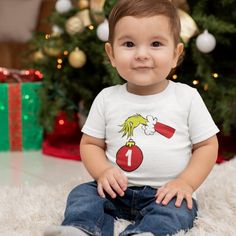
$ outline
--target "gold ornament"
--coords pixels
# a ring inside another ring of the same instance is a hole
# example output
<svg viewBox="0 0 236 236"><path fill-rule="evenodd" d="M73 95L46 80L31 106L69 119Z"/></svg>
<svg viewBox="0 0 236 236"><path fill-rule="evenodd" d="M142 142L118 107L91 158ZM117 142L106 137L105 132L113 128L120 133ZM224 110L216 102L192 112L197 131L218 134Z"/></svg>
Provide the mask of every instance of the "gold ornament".
<svg viewBox="0 0 236 236"><path fill-rule="evenodd" d="M178 9L178 14L180 18L181 26L181 31L180 35L184 43L188 43L188 42L192 36L193 37L198 32L198 28L196 23L190 15L184 11L180 9Z"/></svg>
<svg viewBox="0 0 236 236"><path fill-rule="evenodd" d="M65 26L65 28L67 33L72 36L78 33L81 33L84 29L84 25L81 19L76 15L71 17L66 21Z"/></svg>
<svg viewBox="0 0 236 236"><path fill-rule="evenodd" d="M49 37L46 41L45 45L43 49L43 50L46 54L50 56L55 57L59 56L61 53L61 51L62 41L58 35L58 37L56 36L52 36L54 37Z"/></svg>
<svg viewBox="0 0 236 236"><path fill-rule="evenodd" d="M78 48L74 48L76 49L70 53L68 59L71 66L75 68L79 68L83 67L86 62L86 54L81 50L77 47Z"/></svg>
<svg viewBox="0 0 236 236"><path fill-rule="evenodd" d="M52 48L48 47L44 47L44 50L46 54L53 57L58 57L56 56L60 55L61 51L59 48L54 48L50 47Z"/></svg>
<svg viewBox="0 0 236 236"><path fill-rule="evenodd" d="M53 57L58 57L56 56L60 55L61 51L59 48L55 48L45 47L44 50L46 54Z"/></svg>
<svg viewBox="0 0 236 236"><path fill-rule="evenodd" d="M44 59L44 55L42 51L40 50L39 50L33 53L33 60L36 62L38 62Z"/></svg>
<svg viewBox="0 0 236 236"><path fill-rule="evenodd" d="M90 0L90 5L91 13L94 19L97 23L99 23L103 22L105 17L104 14L104 10L105 0Z"/></svg>
<svg viewBox="0 0 236 236"><path fill-rule="evenodd" d="M82 10L83 9L85 9L89 8L89 1L87 0L79 0L78 3L78 7Z"/></svg>
<svg viewBox="0 0 236 236"><path fill-rule="evenodd" d="M84 9L84 10L78 12L78 13L75 15L79 17L85 27L89 26L93 23L91 23L90 14L88 9Z"/></svg>

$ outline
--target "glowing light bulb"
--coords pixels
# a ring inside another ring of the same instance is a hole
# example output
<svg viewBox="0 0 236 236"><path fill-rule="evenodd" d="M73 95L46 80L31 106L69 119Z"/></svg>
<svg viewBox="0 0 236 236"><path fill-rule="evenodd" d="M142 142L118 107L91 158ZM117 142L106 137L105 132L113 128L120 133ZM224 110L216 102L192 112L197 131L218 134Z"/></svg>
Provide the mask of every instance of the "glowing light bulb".
<svg viewBox="0 0 236 236"><path fill-rule="evenodd" d="M89 25L88 27L90 30L94 30L94 26L93 25Z"/></svg>
<svg viewBox="0 0 236 236"><path fill-rule="evenodd" d="M23 74L28 75L30 74L30 71L29 70L25 70L24 72L23 70Z"/></svg>
<svg viewBox="0 0 236 236"><path fill-rule="evenodd" d="M4 75L6 76L10 74L10 72L8 70L4 69L3 72Z"/></svg>
<svg viewBox="0 0 236 236"><path fill-rule="evenodd" d="M175 73L172 77L175 81L178 77Z"/></svg>
<svg viewBox="0 0 236 236"><path fill-rule="evenodd" d="M50 34L46 34L45 37L46 41L47 40L52 36Z"/></svg>
<svg viewBox="0 0 236 236"><path fill-rule="evenodd" d="M219 74L217 73L212 73L213 78L218 78L219 76Z"/></svg>
<svg viewBox="0 0 236 236"><path fill-rule="evenodd" d="M35 71L35 75L39 77L41 80L43 78L43 74L39 71L37 71L39 70Z"/></svg>
<svg viewBox="0 0 236 236"><path fill-rule="evenodd" d="M62 64L63 60L60 58L58 58L57 62L60 64Z"/></svg>
<svg viewBox="0 0 236 236"><path fill-rule="evenodd" d="M64 123L64 119L63 121L62 119L58 121L59 125L64 125L65 121Z"/></svg>
<svg viewBox="0 0 236 236"><path fill-rule="evenodd" d="M192 82L194 85L198 85L199 83L199 81L198 80L195 80Z"/></svg>

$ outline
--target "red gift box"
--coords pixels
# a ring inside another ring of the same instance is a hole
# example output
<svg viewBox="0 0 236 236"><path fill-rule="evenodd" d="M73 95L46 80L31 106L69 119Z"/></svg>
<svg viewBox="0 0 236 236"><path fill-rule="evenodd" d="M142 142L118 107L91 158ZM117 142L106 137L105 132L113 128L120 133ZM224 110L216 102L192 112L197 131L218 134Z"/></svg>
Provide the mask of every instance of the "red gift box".
<svg viewBox="0 0 236 236"><path fill-rule="evenodd" d="M44 139L42 147L42 151L44 154L52 156L66 159L77 160L81 160L80 155L80 149L79 147L80 141L82 134L80 129L79 124L78 116L74 113L72 119L69 119L66 113L62 112L56 117L55 122L54 131L50 133L46 133Z"/></svg>

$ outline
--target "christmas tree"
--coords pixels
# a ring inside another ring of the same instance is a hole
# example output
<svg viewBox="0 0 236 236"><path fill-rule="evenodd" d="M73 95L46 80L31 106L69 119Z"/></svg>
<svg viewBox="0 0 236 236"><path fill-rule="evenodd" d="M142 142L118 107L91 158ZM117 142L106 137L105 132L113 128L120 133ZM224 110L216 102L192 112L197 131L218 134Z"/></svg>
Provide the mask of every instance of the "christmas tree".
<svg viewBox="0 0 236 236"><path fill-rule="evenodd" d="M36 33L31 43L32 66L40 70L44 74L43 87L40 94L41 102L41 122L45 130L52 130L55 118L60 111L65 111L69 114L76 112L87 113L93 99L102 88L123 82L109 63L104 51L104 43L108 37L108 28L107 17L116 0L57 0L54 11L48 20L52 27L52 32ZM234 10L236 5L235 0L223 0L217 3L212 0L187 1L179 0L173 0L174 4L178 7L182 26L181 38L185 46L185 53L183 62L172 77L174 81L182 82L198 89L218 126L227 134L231 132L236 120L235 104L236 100L236 88L233 43L235 39L236 28L235 23L236 15Z"/></svg>

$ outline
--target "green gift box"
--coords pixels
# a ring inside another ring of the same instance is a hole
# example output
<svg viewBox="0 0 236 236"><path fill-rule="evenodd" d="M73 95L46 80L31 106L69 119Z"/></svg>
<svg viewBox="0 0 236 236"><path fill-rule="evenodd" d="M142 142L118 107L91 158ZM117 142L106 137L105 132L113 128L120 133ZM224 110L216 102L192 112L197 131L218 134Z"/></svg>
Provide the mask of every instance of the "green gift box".
<svg viewBox="0 0 236 236"><path fill-rule="evenodd" d="M40 101L38 95L38 91L42 86L42 82L21 82L19 83L0 83L0 151L15 151L32 150L36 150L41 149L43 131L42 127L38 124L38 114L40 105Z"/></svg>

